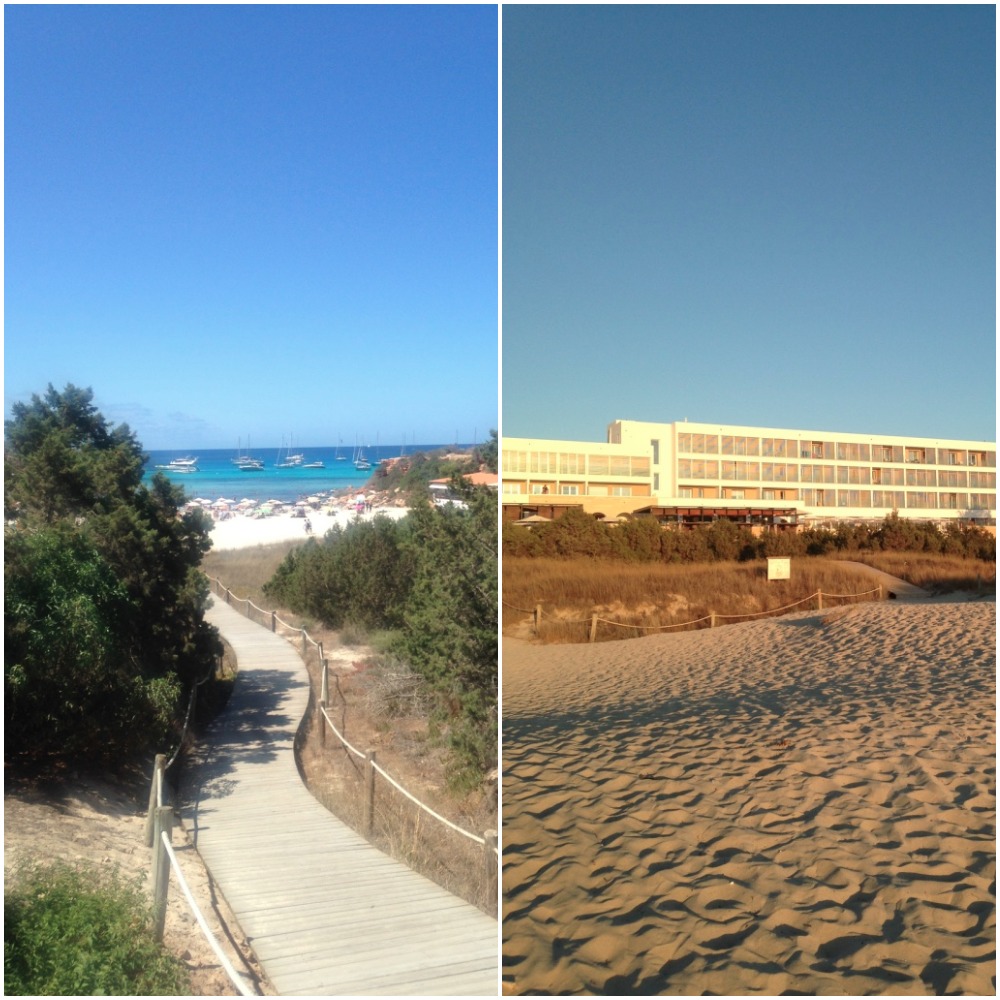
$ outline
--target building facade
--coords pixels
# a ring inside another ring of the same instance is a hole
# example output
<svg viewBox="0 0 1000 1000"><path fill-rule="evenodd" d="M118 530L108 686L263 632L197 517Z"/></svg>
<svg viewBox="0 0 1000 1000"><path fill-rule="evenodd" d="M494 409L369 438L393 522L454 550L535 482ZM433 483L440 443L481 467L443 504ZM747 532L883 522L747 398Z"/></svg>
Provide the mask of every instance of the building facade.
<svg viewBox="0 0 1000 1000"><path fill-rule="evenodd" d="M502 486L505 514L511 518L545 505L552 508L574 506L609 517L636 512L650 513L665 521L693 522L725 518L753 523L792 524L841 520L879 520L892 511L914 519L996 524L996 442L937 439L679 422L659 423L619 420L608 425L606 443L503 438L502 446Z"/></svg>

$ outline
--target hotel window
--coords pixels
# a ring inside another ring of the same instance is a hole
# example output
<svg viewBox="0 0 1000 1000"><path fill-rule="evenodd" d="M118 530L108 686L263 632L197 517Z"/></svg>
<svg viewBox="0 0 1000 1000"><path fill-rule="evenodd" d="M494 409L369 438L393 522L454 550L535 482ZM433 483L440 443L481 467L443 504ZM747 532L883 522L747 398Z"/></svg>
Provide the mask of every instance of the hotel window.
<svg viewBox="0 0 1000 1000"><path fill-rule="evenodd" d="M920 491L911 492L906 495L906 506L910 509L936 509L937 505L937 495L934 493Z"/></svg>
<svg viewBox="0 0 1000 1000"><path fill-rule="evenodd" d="M586 456L581 454L567 453L562 453L559 457L559 473L565 475L583 475L585 471Z"/></svg>
<svg viewBox="0 0 1000 1000"><path fill-rule="evenodd" d="M654 473L653 480L653 488L654 492L659 493L659 483L660 477L659 473Z"/></svg>
<svg viewBox="0 0 1000 1000"><path fill-rule="evenodd" d="M938 485L941 487L966 487L968 484L968 474L963 470L941 470L938 474Z"/></svg>
<svg viewBox="0 0 1000 1000"><path fill-rule="evenodd" d="M660 443L659 439L651 439L652 453L652 460L654 465L658 465L660 461L659 454Z"/></svg>
<svg viewBox="0 0 1000 1000"><path fill-rule="evenodd" d="M529 471L537 473L550 473L555 474L557 471L557 453L553 452L532 452L530 455L530 466Z"/></svg>
<svg viewBox="0 0 1000 1000"><path fill-rule="evenodd" d="M678 492L680 497L687 499L693 498L693 492L692 488L688 487L681 487Z"/></svg>
<svg viewBox="0 0 1000 1000"><path fill-rule="evenodd" d="M525 491L525 487L523 483L504 480L502 484L502 492L506 494L520 494Z"/></svg>
<svg viewBox="0 0 1000 1000"><path fill-rule="evenodd" d="M939 504L942 509L947 509L954 510L965 506L966 500L966 494L962 493L941 493L939 496Z"/></svg>
<svg viewBox="0 0 1000 1000"><path fill-rule="evenodd" d="M628 497L633 496L633 491L631 486L612 486L610 490L611 496Z"/></svg>
<svg viewBox="0 0 1000 1000"><path fill-rule="evenodd" d="M911 486L917 486L932 487L937 485L936 480L936 475L933 470L921 469L906 469L906 485Z"/></svg>
<svg viewBox="0 0 1000 1000"><path fill-rule="evenodd" d="M579 487L576 485L562 485L559 489L560 495L568 495L575 496L579 494Z"/></svg>
<svg viewBox="0 0 1000 1000"><path fill-rule="evenodd" d="M906 463L926 464L926 450L922 448L907 447L906 452Z"/></svg>
<svg viewBox="0 0 1000 1000"><path fill-rule="evenodd" d="M972 493L969 498L971 507L978 509L983 509L990 510L995 508L996 504L996 497L995 493Z"/></svg>
<svg viewBox="0 0 1000 1000"><path fill-rule="evenodd" d="M508 450L504 449L502 452L502 458L503 464L502 469L504 473L526 473L528 470L528 456L526 452L520 451Z"/></svg>
<svg viewBox="0 0 1000 1000"><path fill-rule="evenodd" d="M589 455L589 475L608 475L610 466L608 456L604 455Z"/></svg>
<svg viewBox="0 0 1000 1000"><path fill-rule="evenodd" d="M973 466L982 467L995 466L995 452L975 451L968 452L968 465Z"/></svg>
<svg viewBox="0 0 1000 1000"><path fill-rule="evenodd" d="M954 450L950 450L947 455L947 464L952 466L961 465L967 465L965 451ZM970 454L968 464L977 464L972 459L974 454Z"/></svg>
<svg viewBox="0 0 1000 1000"><path fill-rule="evenodd" d="M981 488L992 489L996 489L996 472L989 473L985 472L973 471L969 473L969 486Z"/></svg>

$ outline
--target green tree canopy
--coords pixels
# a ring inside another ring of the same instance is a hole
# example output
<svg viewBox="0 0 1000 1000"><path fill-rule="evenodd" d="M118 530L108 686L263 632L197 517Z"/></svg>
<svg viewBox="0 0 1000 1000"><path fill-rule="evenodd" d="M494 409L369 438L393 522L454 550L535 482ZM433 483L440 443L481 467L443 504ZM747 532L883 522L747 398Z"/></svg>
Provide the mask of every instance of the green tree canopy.
<svg viewBox="0 0 1000 1000"><path fill-rule="evenodd" d="M69 385L61 394L50 385L45 395L14 406L5 427L5 631L6 757L68 754L105 759L163 738L178 696L185 684L206 670L218 643L214 631L202 620L208 586L197 568L209 544L206 521L201 513L178 515L184 492L159 475L148 488L142 482L144 458L139 443L126 425L111 426L94 406L92 392Z"/></svg>

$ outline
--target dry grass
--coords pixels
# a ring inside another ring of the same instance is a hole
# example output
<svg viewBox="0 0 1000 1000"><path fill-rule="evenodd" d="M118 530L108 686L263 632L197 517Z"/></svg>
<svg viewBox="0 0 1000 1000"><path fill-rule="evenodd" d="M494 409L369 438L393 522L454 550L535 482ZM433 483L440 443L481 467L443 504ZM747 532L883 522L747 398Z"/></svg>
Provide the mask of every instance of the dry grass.
<svg viewBox="0 0 1000 1000"><path fill-rule="evenodd" d="M819 591L827 595L854 595L872 591L872 583L836 560L816 558L793 560L792 580L768 582L765 563L721 563L684 565L638 564L613 561L504 558L503 563L504 632L527 637L530 633L525 628L536 605L542 604L542 629L538 638L545 642L577 642L589 640L591 615L623 624L626 628L599 623L597 640L648 634L654 628L701 620L713 613L719 616L746 616L775 611L802 601ZM836 599L824 598L824 604L851 602L850 596ZM871 600L875 595L869 594L859 600Z"/></svg>
<svg viewBox="0 0 1000 1000"><path fill-rule="evenodd" d="M201 568L210 577L222 579L230 590L241 597L248 597L261 607L263 598L263 584L269 580L291 550L301 546L304 542L286 541L270 545L216 552L211 551L203 557Z"/></svg>
<svg viewBox="0 0 1000 1000"><path fill-rule="evenodd" d="M329 665L329 715L348 741L360 751L376 750L378 764L415 797L463 829L478 836L498 826L496 789L487 787L458 799L447 788L447 761L439 742L431 738L426 709L399 665L388 661L360 642L363 636L326 629L285 609L276 609L281 620L307 629L311 638L321 643ZM408 801L377 775L374 823L369 839L384 851L495 917L497 913L497 862L486 868L483 848L447 828ZM364 762L345 750L317 710L302 727L297 744L299 766L307 785L319 801L350 826L364 834L365 797ZM202 565L207 573L222 580L235 596L251 598L258 606L271 607L260 589L295 543L211 554ZM317 649L310 643L303 643L298 632L278 626L305 660L312 684L313 702L318 705L321 687L321 668Z"/></svg>
<svg viewBox="0 0 1000 1000"><path fill-rule="evenodd" d="M845 554L844 558L864 563L934 593L961 591L982 594L996 593L996 566L995 562L929 553L897 552L862 552Z"/></svg>

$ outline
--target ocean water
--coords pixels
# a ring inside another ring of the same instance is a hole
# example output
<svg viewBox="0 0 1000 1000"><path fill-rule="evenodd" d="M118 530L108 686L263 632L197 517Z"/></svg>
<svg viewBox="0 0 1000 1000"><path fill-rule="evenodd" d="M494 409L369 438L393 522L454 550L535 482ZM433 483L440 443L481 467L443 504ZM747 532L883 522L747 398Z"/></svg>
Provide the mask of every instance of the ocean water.
<svg viewBox="0 0 1000 1000"><path fill-rule="evenodd" d="M195 458L198 472L189 473L164 472L169 480L184 489L187 499L202 498L214 501L221 497L238 501L247 498L257 500L278 499L286 502L333 490L351 490L363 487L377 488L378 479L375 475L379 460L420 451L431 451L454 446L410 444L404 447L388 445L364 448L364 454L373 467L368 471L356 470L353 461L353 448L342 446L292 448L293 452L303 454L305 463L322 461L324 469L277 468L285 453L284 449L253 449L252 455L265 463L262 471L241 471L233 460L236 456L235 449L192 451L149 451L144 480L148 481L157 470L156 465L166 465L175 458ZM459 444L458 449L465 450L472 446ZM337 460L338 452L344 460Z"/></svg>

